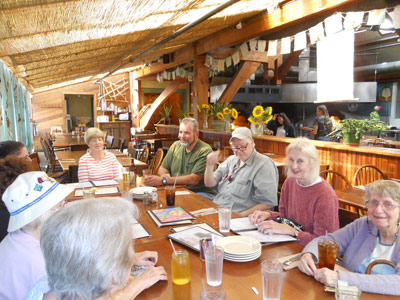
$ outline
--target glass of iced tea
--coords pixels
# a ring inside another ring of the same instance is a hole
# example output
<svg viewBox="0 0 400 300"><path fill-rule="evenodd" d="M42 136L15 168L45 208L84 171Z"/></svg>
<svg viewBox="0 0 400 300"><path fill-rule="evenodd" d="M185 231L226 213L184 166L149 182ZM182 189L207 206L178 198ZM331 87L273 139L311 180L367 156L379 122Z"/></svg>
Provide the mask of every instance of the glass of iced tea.
<svg viewBox="0 0 400 300"><path fill-rule="evenodd" d="M191 276L190 261L188 252L185 250L176 250L178 251L172 253L171 266L172 280L174 284L179 285L184 285L190 282Z"/></svg>
<svg viewBox="0 0 400 300"><path fill-rule="evenodd" d="M175 186L167 186L165 187L166 193L166 202L167 206L174 206L175 204Z"/></svg>
<svg viewBox="0 0 400 300"><path fill-rule="evenodd" d="M325 267L329 269L334 270L338 248L338 244L334 241L326 240L318 242L318 268L323 268Z"/></svg>

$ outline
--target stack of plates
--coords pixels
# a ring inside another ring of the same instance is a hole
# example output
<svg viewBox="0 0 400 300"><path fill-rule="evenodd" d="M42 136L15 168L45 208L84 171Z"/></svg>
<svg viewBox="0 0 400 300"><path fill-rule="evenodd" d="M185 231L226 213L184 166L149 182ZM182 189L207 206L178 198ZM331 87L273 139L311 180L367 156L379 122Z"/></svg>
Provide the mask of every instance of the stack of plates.
<svg viewBox="0 0 400 300"><path fill-rule="evenodd" d="M255 239L250 237L244 236L228 236L230 237L225 237L221 239L218 239L216 245L224 249L224 259L229 261L240 262L246 262L254 260L261 256L261 243Z"/></svg>
<svg viewBox="0 0 400 300"><path fill-rule="evenodd" d="M129 192L132 195L133 199L137 199L142 200L145 192L153 193L151 192L156 191L157 191L157 188L153 187L143 186L145 187L139 187L131 189Z"/></svg>

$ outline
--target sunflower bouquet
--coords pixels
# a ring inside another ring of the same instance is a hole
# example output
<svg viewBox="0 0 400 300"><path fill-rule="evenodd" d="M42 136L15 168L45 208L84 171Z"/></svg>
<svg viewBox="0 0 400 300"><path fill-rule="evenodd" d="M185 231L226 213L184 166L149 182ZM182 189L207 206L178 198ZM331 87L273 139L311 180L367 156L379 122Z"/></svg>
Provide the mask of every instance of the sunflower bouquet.
<svg viewBox="0 0 400 300"><path fill-rule="evenodd" d="M264 124L268 123L273 117L272 114L272 107L266 107L265 109L260 105L253 107L252 116L248 117L248 121L256 126L256 128L260 130L261 136L264 126Z"/></svg>

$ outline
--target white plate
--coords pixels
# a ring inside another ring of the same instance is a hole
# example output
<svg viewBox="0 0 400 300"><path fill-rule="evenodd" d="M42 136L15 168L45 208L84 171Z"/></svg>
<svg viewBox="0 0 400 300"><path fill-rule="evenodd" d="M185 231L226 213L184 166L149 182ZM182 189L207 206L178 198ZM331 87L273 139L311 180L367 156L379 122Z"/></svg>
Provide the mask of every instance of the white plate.
<svg viewBox="0 0 400 300"><path fill-rule="evenodd" d="M250 237L244 236L229 236L217 240L217 246L223 247L224 252L235 255L249 255L254 254L261 251L261 243L255 239Z"/></svg>
<svg viewBox="0 0 400 300"><path fill-rule="evenodd" d="M137 187L130 190L129 192L135 200L136 199L143 199L143 196L145 192L153 193L151 192L156 191L157 191L157 188L153 187L143 186L145 187Z"/></svg>
<svg viewBox="0 0 400 300"><path fill-rule="evenodd" d="M246 255L235 255L227 253L224 253L224 257L228 257L234 259L238 258L239 259L244 259L253 257L257 255L261 254L261 251L257 251L257 252L252 254Z"/></svg>
<svg viewBox="0 0 400 300"><path fill-rule="evenodd" d="M261 255L261 253L258 254L252 257L248 258L241 259L235 258L229 258L224 256L224 259L228 261L237 262L247 262L252 261L259 258Z"/></svg>

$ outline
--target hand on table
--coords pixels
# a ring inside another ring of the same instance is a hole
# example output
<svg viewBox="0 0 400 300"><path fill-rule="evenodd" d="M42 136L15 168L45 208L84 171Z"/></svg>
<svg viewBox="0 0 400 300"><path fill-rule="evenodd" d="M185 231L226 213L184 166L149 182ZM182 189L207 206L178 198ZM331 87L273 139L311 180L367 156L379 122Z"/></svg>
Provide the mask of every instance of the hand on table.
<svg viewBox="0 0 400 300"><path fill-rule="evenodd" d="M146 177L143 182L145 186L161 186L162 184L162 177L155 175L151 175L147 177Z"/></svg>
<svg viewBox="0 0 400 300"><path fill-rule="evenodd" d="M330 270L331 269L325 268L320 268L322 269L317 269L314 273L314 278L318 281L326 286L333 287L335 286L339 278L339 276L338 272Z"/></svg>
<svg viewBox="0 0 400 300"><path fill-rule="evenodd" d="M249 220L251 224L257 224L269 218L270 217L270 213L266 211L255 210L252 214L249 215Z"/></svg>
<svg viewBox="0 0 400 300"><path fill-rule="evenodd" d="M314 274L317 269L314 261L312 257L312 254L308 253L307 253L302 256L300 261L298 267L302 272L310 276L314 276Z"/></svg>
<svg viewBox="0 0 400 300"><path fill-rule="evenodd" d="M157 263L158 257L158 253L155 251L142 251L144 252L139 252L134 254L134 259L133 261L134 265L139 266L153 266Z"/></svg>
<svg viewBox="0 0 400 300"><path fill-rule="evenodd" d="M164 268L165 267L160 266L158 267L150 267L145 270L142 274L136 277L130 282L128 283L133 286L132 287L134 290L132 297L135 298L139 293L148 288L152 286L156 283L161 280L166 280L168 279L167 274Z"/></svg>
<svg viewBox="0 0 400 300"><path fill-rule="evenodd" d="M294 228L286 224L278 223L272 220L267 220L269 221L264 221L260 223L258 223L258 231L259 231L266 234L267 233L274 233L292 235L294 234Z"/></svg>
<svg viewBox="0 0 400 300"><path fill-rule="evenodd" d="M213 152L212 152L207 155L207 165L212 166L213 166L218 162L219 158L220 150L218 150Z"/></svg>

